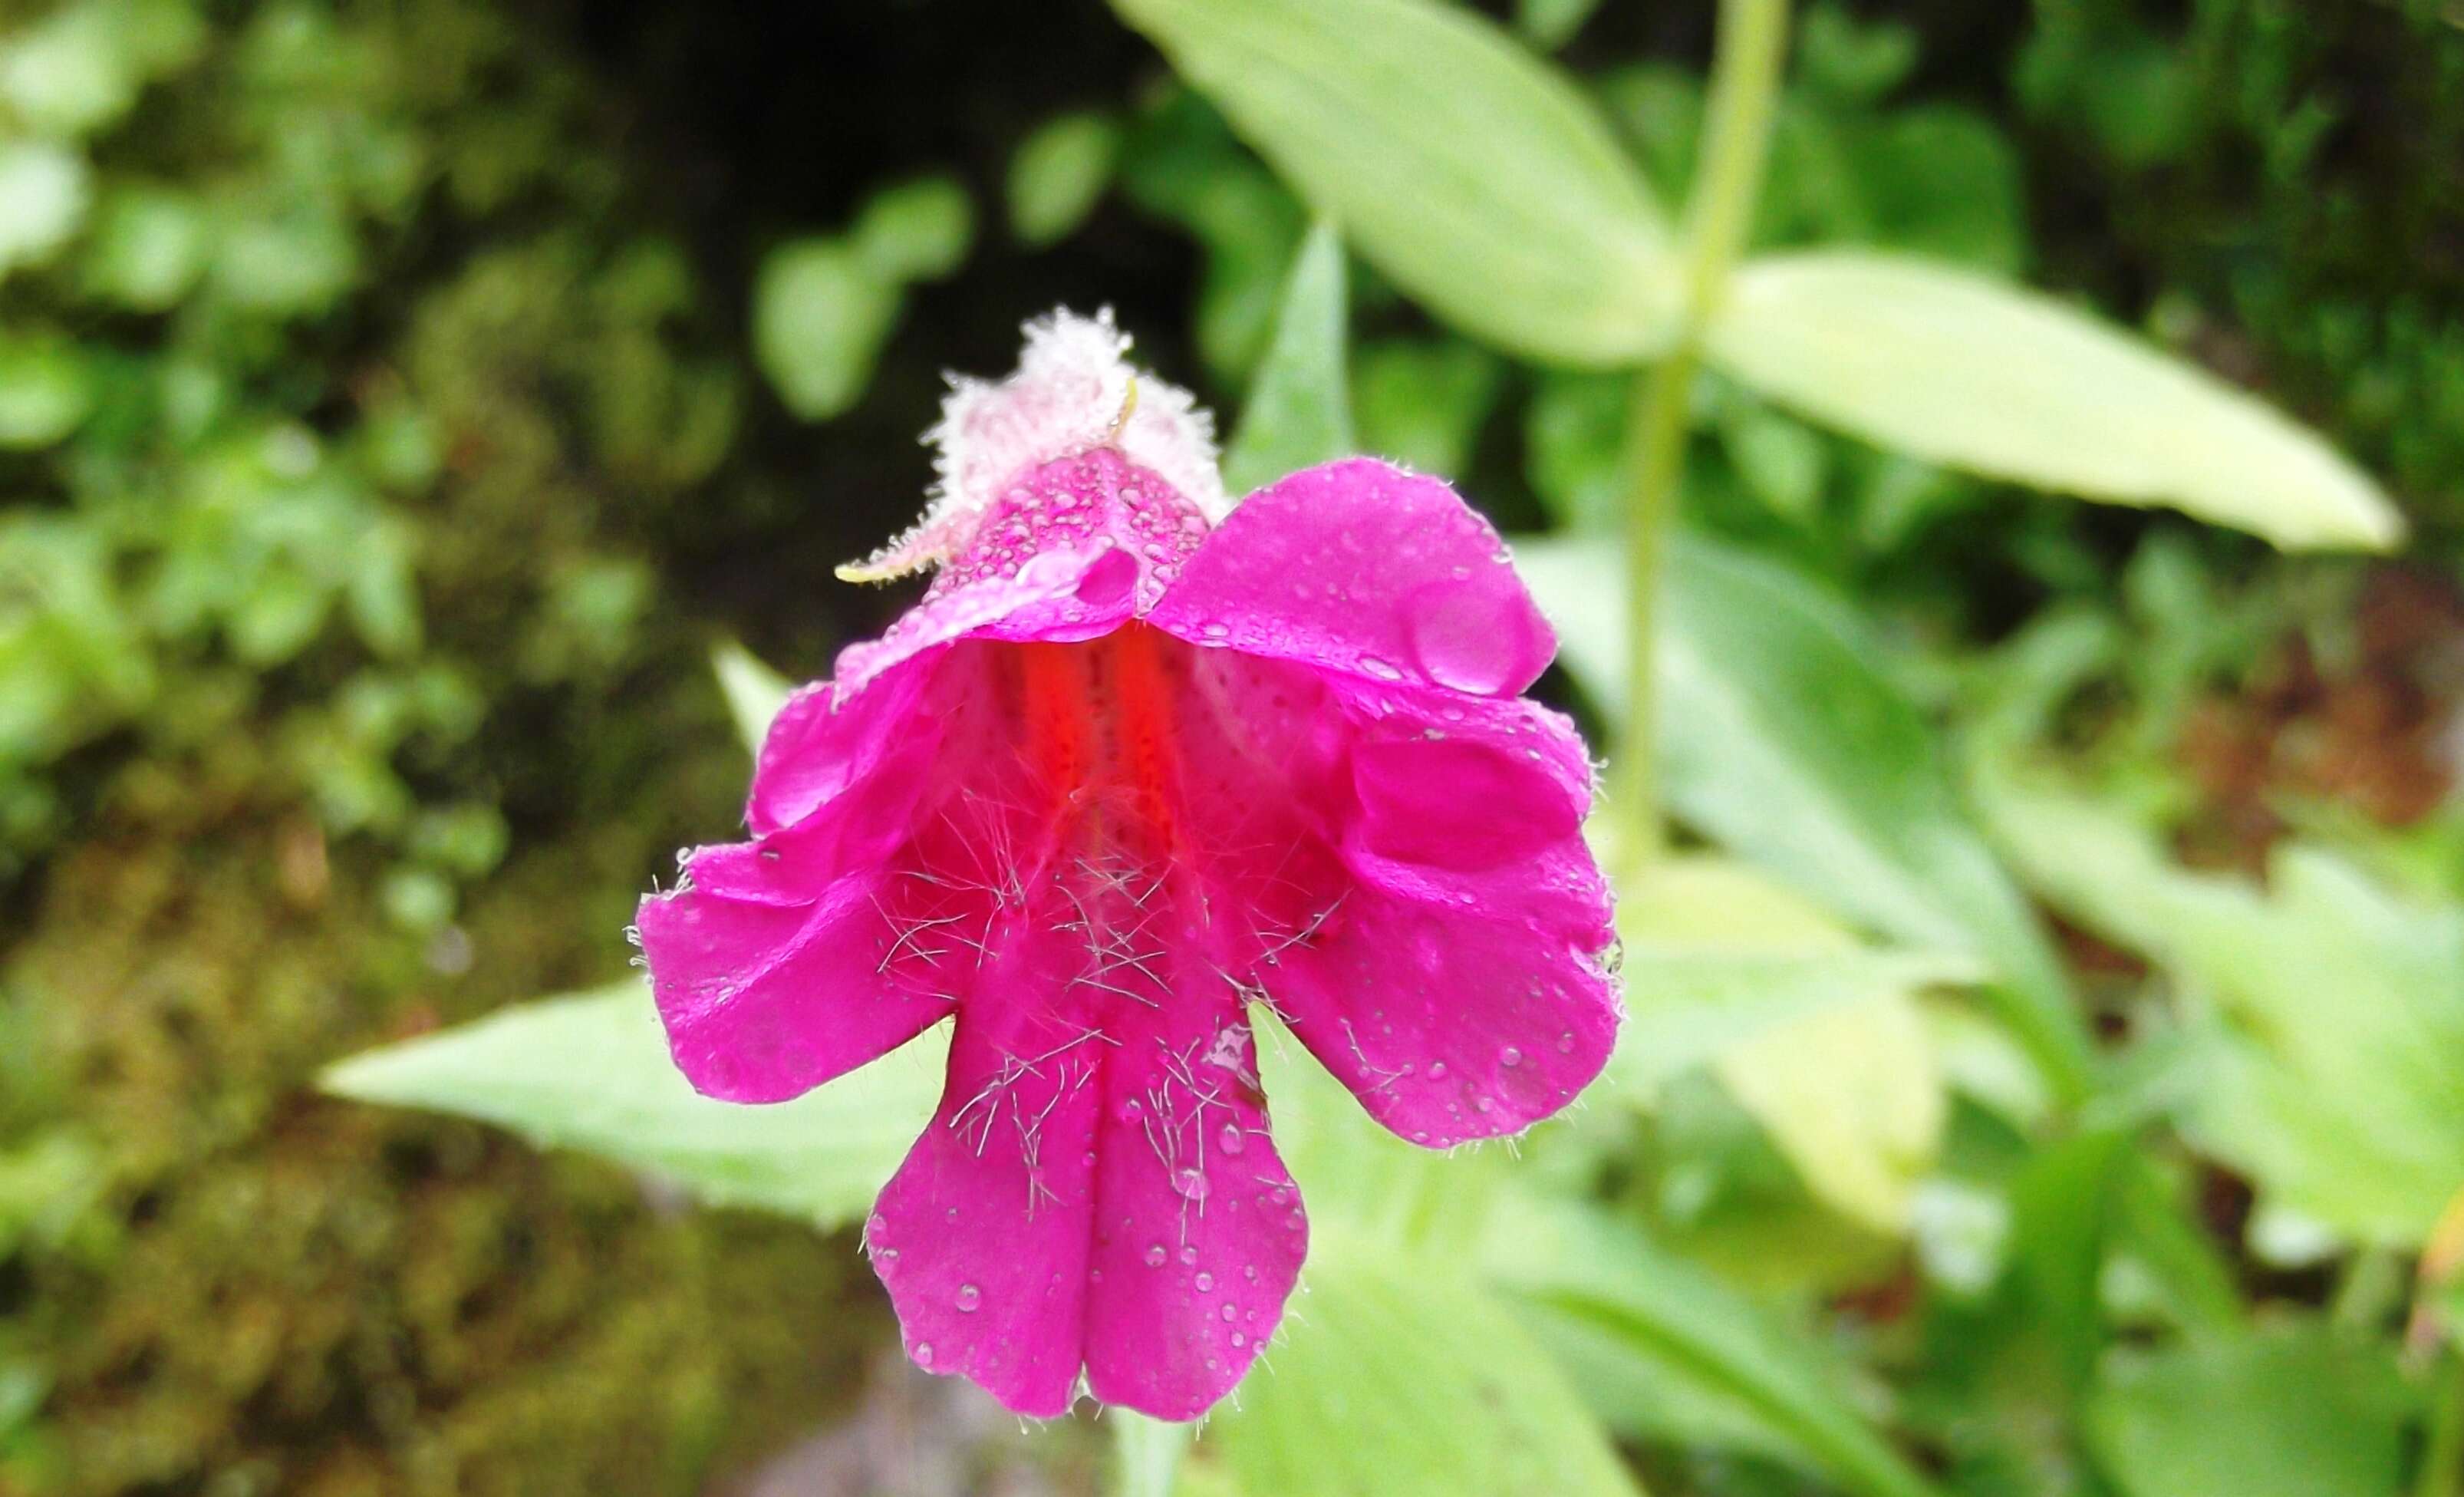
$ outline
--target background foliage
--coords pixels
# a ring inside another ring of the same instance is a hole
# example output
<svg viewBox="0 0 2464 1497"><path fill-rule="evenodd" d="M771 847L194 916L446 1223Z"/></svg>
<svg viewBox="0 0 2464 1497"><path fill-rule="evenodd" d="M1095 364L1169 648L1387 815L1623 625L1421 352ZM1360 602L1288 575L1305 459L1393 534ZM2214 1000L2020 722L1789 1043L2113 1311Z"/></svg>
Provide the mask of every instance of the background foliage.
<svg viewBox="0 0 2464 1497"><path fill-rule="evenodd" d="M673 848L733 826L743 761L706 652L726 637L807 675L901 601L824 581L912 516L940 368L1004 369L1023 316L1111 302L1149 361L1225 410L1265 409L1307 343L1302 200L1158 55L1096 7L1061 9L1026 36L993 4L720 9L430 0L70 0L0 13L0 1492L692 1492L848 1411L887 1320L848 1243L745 1211L687 1211L661 1173L793 1215L846 1217L828 1149L847 1134L817 1096L811 1158L772 1178L698 1132L645 1157L621 1115L550 1134L655 1172L651 1178L455 1122L316 1097L312 1078L338 1057L531 996L621 978L620 929ZM1338 1106L1277 1091L1328 1178L1375 1178L1362 1222L1329 1221L1325 1335L1411 1368L1473 1340L1512 1386L1504 1471L1680 1492L2385 1493L2433 1480L2455 1417L2464 1055L2464 609L2454 590L2464 515L2464 38L2438 7L2387 0L1910 4L1803 13L1751 245L1911 249L2055 287L2315 422L2397 495L2418 533L2401 562L2292 558L2177 517L2056 503L1821 431L1716 373L1697 385L1668 640L1706 665L1668 691L1662 746L1679 820L1748 861L1690 849L1625 908L1637 1018L1617 1097L1507 1161L1349 1155ZM1341 373L1355 444L1454 477L1509 530L1569 626L1560 698L1617 721L1618 601L1582 567L1619 515L1627 378L1521 358L1541 323L1407 297L1355 260ZM1702 126L1710 7L1529 1L1489 11L1580 78L1659 203L1683 200ZM1301 1492L1408 1468L1419 1434L1303 1398L1359 1365L1310 1341L1189 1466L1183 1486ZM1993 1020L2076 1012L2096 1041L2082 1107L2050 1093ZM1067 1432L971 1445L968 1465L1083 1489L1086 1456ZM1801 792L1780 821L1736 774L1752 751ZM1498 1390L1443 1384L1429 1399L1476 1411ZM461 1110L520 1124L496 1086Z"/></svg>

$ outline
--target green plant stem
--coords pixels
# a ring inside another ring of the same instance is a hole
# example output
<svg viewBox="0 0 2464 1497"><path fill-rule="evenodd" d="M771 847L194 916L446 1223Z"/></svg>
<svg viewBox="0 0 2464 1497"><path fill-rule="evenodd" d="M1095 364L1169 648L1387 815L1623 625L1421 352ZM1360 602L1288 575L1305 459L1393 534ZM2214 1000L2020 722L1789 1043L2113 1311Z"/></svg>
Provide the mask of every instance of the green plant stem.
<svg viewBox="0 0 2464 1497"><path fill-rule="evenodd" d="M2432 1384L2429 1433L2413 1497L2457 1497L2464 1492L2464 1356L2451 1351L2442 1357L2441 1372Z"/></svg>
<svg viewBox="0 0 2464 1497"><path fill-rule="evenodd" d="M1155 1420L1123 1407L1113 1407L1104 1416L1113 1428L1116 1497L1170 1497L1181 1458L1191 1438L1193 1425Z"/></svg>
<svg viewBox="0 0 2464 1497"><path fill-rule="evenodd" d="M1724 0L1703 143L1687 219L1683 292L1677 336L1669 351L1639 382L1629 418L1626 462L1632 486L1627 516L1629 687L1621 752L1615 757L1609 801L1618 824L1621 870L1631 877L1656 857L1664 839L1656 782L1655 641L1665 534L1674 517L1690 428L1690 398L1704 333L1746 240L1760 192L1785 54L1788 15L1787 0Z"/></svg>

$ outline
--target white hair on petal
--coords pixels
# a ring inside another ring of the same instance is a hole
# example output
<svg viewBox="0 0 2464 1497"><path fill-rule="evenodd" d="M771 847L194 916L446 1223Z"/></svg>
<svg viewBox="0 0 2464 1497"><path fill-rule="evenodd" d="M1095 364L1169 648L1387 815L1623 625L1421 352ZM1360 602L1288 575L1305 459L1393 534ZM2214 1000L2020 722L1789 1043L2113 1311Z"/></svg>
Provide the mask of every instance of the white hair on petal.
<svg viewBox="0 0 2464 1497"><path fill-rule="evenodd" d="M858 581L884 580L943 560L962 546L971 531L1018 473L1045 462L1108 445L1165 479L1215 521L1230 509L1221 479L1212 417L1189 392L1133 367L1126 358L1132 344L1107 306L1090 319L1062 308L1024 324L1024 348L1016 373L998 383L952 374L941 419L924 437L935 450L936 483L920 521L865 561L840 568L840 576Z"/></svg>

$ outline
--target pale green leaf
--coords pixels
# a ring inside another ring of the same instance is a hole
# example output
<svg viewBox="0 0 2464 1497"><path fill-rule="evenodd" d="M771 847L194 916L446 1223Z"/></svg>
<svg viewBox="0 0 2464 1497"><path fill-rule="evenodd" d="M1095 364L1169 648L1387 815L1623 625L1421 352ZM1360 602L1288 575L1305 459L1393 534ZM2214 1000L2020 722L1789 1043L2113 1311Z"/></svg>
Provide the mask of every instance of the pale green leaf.
<svg viewBox="0 0 2464 1497"><path fill-rule="evenodd" d="M1620 895L1629 1009L1611 1071L1642 1097L1686 1068L1707 1068L1764 1130L1817 1199L1862 1225L1889 1236L1905 1232L1914 1189L1937 1156L1947 1104L1943 1071L1916 995L1929 984L1974 981L1983 974L1974 960L1867 948L1834 919L1737 864L1690 856L1659 863Z"/></svg>
<svg viewBox="0 0 2464 1497"><path fill-rule="evenodd" d="M1976 778L1991 826L2029 882L2055 907L2106 938L2147 955L2195 1000L2213 1006L2191 1074L2196 1090L2184 1123L2200 1144L2256 1178L2270 1200L2365 1240L2409 1247L2425 1239L2443 1205L2464 1188L2464 909L2407 904L2331 853L2296 844L2277 849L2267 890L2236 876L2191 872L2174 864L2152 834L2084 796L1987 765Z"/></svg>
<svg viewBox="0 0 2464 1497"><path fill-rule="evenodd" d="M789 410L808 420L829 419L852 407L869 384L877 356L896 324L904 296L896 282L883 277L847 242L833 237L799 240L776 249L763 260L754 287L753 321L756 360Z"/></svg>
<svg viewBox="0 0 2464 1497"><path fill-rule="evenodd" d="M472 1024L362 1054L334 1067L320 1079L323 1090L361 1100L454 1113L500 1125L541 1146L578 1149L662 1175L715 1204L757 1207L797 1216L829 1228L860 1219L928 1121L941 1088L946 1031L938 1026L896 1051L790 1102L758 1107L715 1101L694 1092L671 1062L650 996L643 982L627 981L606 989L516 1006Z"/></svg>
<svg viewBox="0 0 2464 1497"><path fill-rule="evenodd" d="M74 343L55 337L21 337L0 334L0 449L34 449L49 446L69 434L88 415L93 400L87 365Z"/></svg>
<svg viewBox="0 0 2464 1497"><path fill-rule="evenodd" d="M1155 41L1185 77L1216 101L1243 134L1376 267L1443 318L1475 336L1534 358L1592 364L1629 364L1663 347L1671 327L1672 258L1662 219L1604 121L1574 85L1476 14L1425 0L1114 0L1116 11Z"/></svg>
<svg viewBox="0 0 2464 1497"><path fill-rule="evenodd" d="M2389 547L2403 535L2402 521L2377 484L2321 439L2249 394L2048 297L1971 272L1919 259L1851 252L1819 252L1752 260L1738 271L1705 335L1710 361L1762 393L1877 444L1984 474L2112 502L2172 505L2201 518L2250 531L2283 546Z"/></svg>
<svg viewBox="0 0 2464 1497"><path fill-rule="evenodd" d="M82 156L53 143L22 141L0 143L0 277L22 266L39 263L58 250L82 223L91 196L91 171Z"/></svg>
<svg viewBox="0 0 2464 1497"><path fill-rule="evenodd" d="M1504 382L1504 362L1485 349L1458 339L1391 340L1367 344L1357 351L1353 385L1359 451L1396 461L1417 472L1461 479L1468 466L1483 424L1496 404Z"/></svg>
<svg viewBox="0 0 2464 1497"><path fill-rule="evenodd" d="M1074 231L1098 204L1111 177L1122 145L1119 126L1106 115L1085 112L1061 116L1040 126L1020 144L1011 161L1005 188L1012 231L1022 242L1037 248L1059 241Z"/></svg>
<svg viewBox="0 0 2464 1497"><path fill-rule="evenodd" d="M2123 1497L2393 1497L2403 1489L2405 1429L2416 1406L2383 1342L2340 1336L2322 1324L2305 1322L2159 1352L2110 1352L2083 1418L2089 1444Z"/></svg>
<svg viewBox="0 0 2464 1497"><path fill-rule="evenodd" d="M1351 1497L1384 1491L1425 1497L1573 1497L1638 1492L1601 1429L1566 1377L1527 1331L1520 1315L1463 1276L1461 1265L1397 1252L1386 1242L1323 1227L1314 1233L1305 1286L1285 1332L1208 1428L1245 1490L1284 1497Z"/></svg>
<svg viewBox="0 0 2464 1497"><path fill-rule="evenodd" d="M1243 495L1291 473L1348 454L1354 448L1345 379L1347 315L1342 245L1332 227L1322 222L1311 230L1288 275L1269 349L1259 369L1240 424L1224 452L1222 467L1227 492Z"/></svg>
<svg viewBox="0 0 2464 1497"><path fill-rule="evenodd" d="M1785 568L1696 536L1679 536L1670 549L1658 664L1662 776L1673 809L1706 835L1846 917L1919 950L1974 957L1992 970L1997 1008L2059 1093L2074 1096L2084 1087L2090 1047L2063 974L2042 930L1965 816L1929 725L1875 662L1881 649L1854 611ZM1522 541L1517 563L1560 633L1564 662L1612 716L1622 710L1626 642L1624 586L1617 554L1591 541Z"/></svg>
<svg viewBox="0 0 2464 1497"><path fill-rule="evenodd" d="M758 756L771 721L794 690L794 684L760 661L740 644L729 640L713 647L711 662L739 737L750 752Z"/></svg>
<svg viewBox="0 0 2464 1497"><path fill-rule="evenodd" d="M885 284L937 280L952 275L964 260L974 235L974 208L963 187L953 178L933 175L893 186L874 193L862 208L847 239L866 270Z"/></svg>

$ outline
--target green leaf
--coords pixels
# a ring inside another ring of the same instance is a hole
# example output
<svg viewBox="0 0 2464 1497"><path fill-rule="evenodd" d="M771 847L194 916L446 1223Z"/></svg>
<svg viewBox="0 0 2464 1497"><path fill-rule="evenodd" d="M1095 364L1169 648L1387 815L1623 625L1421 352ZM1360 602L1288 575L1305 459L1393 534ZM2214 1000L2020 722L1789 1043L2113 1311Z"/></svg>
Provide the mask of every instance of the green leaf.
<svg viewBox="0 0 2464 1497"><path fill-rule="evenodd" d="M1748 1438L1828 1475L1846 1489L1869 1497L1925 1497L1935 1489L1857 1414L1840 1374L1822 1359L1814 1337L1785 1330L1714 1276L1658 1248L1630 1226L1589 1208L1529 1198L1491 1215L1498 1228L1482 1249L1485 1269L1539 1314L1552 1343L1571 1331L1586 1350L1581 1359L1599 1374L1654 1390L1679 1407L1710 1412L1719 1427L1693 1432L1696 1438L1723 1443Z"/></svg>
<svg viewBox="0 0 2464 1497"><path fill-rule="evenodd" d="M1515 0L1515 23L1517 30L1536 47L1545 52L1554 52L1570 42L1598 10L1602 0Z"/></svg>
<svg viewBox="0 0 2464 1497"><path fill-rule="evenodd" d="M1502 361L1486 350L1455 338L1430 341L1382 341L1359 349L1353 380L1353 402L1359 431L1358 450L1396 460L1418 471L1458 479L1466 472L1483 423L1496 404L1502 383Z"/></svg>
<svg viewBox="0 0 2464 1497"><path fill-rule="evenodd" d="M1306 1286L1283 1338L1209 1428L1245 1490L1286 1497L1353 1497L1371 1492L1407 1492L1419 1497L1573 1497L1638 1492L1601 1430L1565 1376L1507 1308L1470 1282L1449 1261L1418 1259L1375 1239L1323 1227L1313 1235Z"/></svg>
<svg viewBox="0 0 2464 1497"><path fill-rule="evenodd" d="M1012 230L1020 241L1031 247L1043 247L1066 238L1079 227L1098 204L1111 177L1121 147L1120 128L1109 116L1084 111L1055 118L1032 132L1012 156L1005 188Z"/></svg>
<svg viewBox="0 0 2464 1497"><path fill-rule="evenodd" d="M2312 433L2244 392L2047 297L1980 275L1913 258L1838 252L1771 256L1742 266L1706 332L1706 354L1717 366L1767 395L1877 444L1977 473L2112 502L2172 505L2199 517L2254 532L2282 546L2389 547L2403 535L2403 522L2376 483Z"/></svg>
<svg viewBox="0 0 2464 1497"><path fill-rule="evenodd" d="M1883 652L1857 613L1792 571L1698 536L1676 537L1668 560L1659 666L1661 771L1673 809L1705 833L1830 909L1922 951L1973 956L1992 970L1997 1009L2059 1094L2073 1098L2083 1092L2091 1050L2059 963L2038 925L1965 816L1928 724L1875 662ZM1622 710L1626 635L1623 576L1614 552L1592 541L1522 541L1517 564L1559 630L1567 667L1612 715Z"/></svg>
<svg viewBox="0 0 2464 1497"><path fill-rule="evenodd" d="M1643 1095L1684 1069L1706 1067L1764 1130L1817 1198L1861 1225L1891 1236L1906 1231L1914 1188L1937 1159L1947 1107L1945 1076L1916 994L1927 985L1976 980L1983 973L1972 959L1868 949L1832 918L1739 866L1716 859L1683 858L1658 863L1619 897L1629 1011L1620 1031L1613 1073Z"/></svg>
<svg viewBox="0 0 2464 1497"><path fill-rule="evenodd" d="M1662 347L1670 332L1674 272L1663 221L1602 119L1575 86L1482 18L1426 0L1114 0L1116 11L1155 41L1186 78L1219 103L1243 135L1380 271L1444 319L1481 339L1539 359L1592 364L1631 364Z"/></svg>
<svg viewBox="0 0 2464 1497"><path fill-rule="evenodd" d="M967 254L974 233L974 208L963 187L952 178L932 175L877 191L865 205L847 236L855 253L874 277L889 285L941 279L956 272Z"/></svg>
<svg viewBox="0 0 2464 1497"><path fill-rule="evenodd" d="M454 1113L498 1124L542 1147L576 1148L663 1175L715 1204L750 1206L798 1216L829 1229L859 1219L924 1128L939 1094L947 1032L938 1026L900 1049L792 1101L759 1108L717 1101L695 1094L671 1062L650 996L642 982L629 980L606 989L518 1005L472 1024L370 1051L331 1068L319 1081L325 1090L361 1100Z"/></svg>
<svg viewBox="0 0 2464 1497"><path fill-rule="evenodd" d="M756 360L788 409L806 420L826 420L850 408L869 385L878 355L896 324L904 296L895 281L884 278L846 240L813 237L781 246L765 258L755 280L753 315Z"/></svg>
<svg viewBox="0 0 2464 1497"><path fill-rule="evenodd" d="M2267 890L2237 877L2189 872L2174 864L2151 833L2086 798L1989 764L1975 776L1990 826L2029 882L2054 906L2104 937L2149 956L2192 1000L2211 1005L2192 1073L2195 1089L2185 1125L2202 1146L2257 1179L2269 1200L2368 1242L2409 1247L2424 1241L2443 1204L2464 1188L2464 909L2410 905L2378 887L2340 857L2295 843L2277 849Z"/></svg>
<svg viewBox="0 0 2464 1497"><path fill-rule="evenodd" d="M1347 320L1343 248L1332 227L1322 222L1311 230L1288 276L1272 341L1222 464L1227 492L1243 495L1291 473L1348 454L1354 447L1344 371Z"/></svg>
<svg viewBox="0 0 2464 1497"><path fill-rule="evenodd" d="M80 264L87 287L96 294L140 311L162 311L176 303L196 281L206 266L209 232L204 209L187 194L161 188L127 187L108 194L98 217L92 243Z"/></svg>
<svg viewBox="0 0 2464 1497"><path fill-rule="evenodd" d="M2304 1321L2266 1331L2157 1352L2117 1351L2108 1354L2100 1382L2085 1409L2086 1433L2094 1453L2124 1497L2393 1497L2402 1490L2405 1427L2417 1407L2382 1342L2341 1337L2320 1323Z"/></svg>
<svg viewBox="0 0 2464 1497"><path fill-rule="evenodd" d="M24 337L0 334L0 449L27 450L50 446L67 436L86 418L93 401L87 365L74 343L55 337Z"/></svg>
<svg viewBox="0 0 2464 1497"><path fill-rule="evenodd" d="M91 173L82 156L60 146L38 141L0 142L0 277L20 267L40 263L59 249L81 224L91 197Z"/></svg>
<svg viewBox="0 0 2464 1497"><path fill-rule="evenodd" d="M794 690L794 684L760 661L738 643L727 640L712 648L712 665L740 738L749 752L758 757L771 721Z"/></svg>
<svg viewBox="0 0 2464 1497"><path fill-rule="evenodd" d="M1103 1418L1112 1430L1118 1477L1114 1497L1172 1497L1176 1485L1176 1478L1194 1433L1194 1424L1158 1420L1123 1406L1107 1409Z"/></svg>

